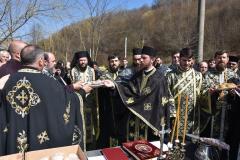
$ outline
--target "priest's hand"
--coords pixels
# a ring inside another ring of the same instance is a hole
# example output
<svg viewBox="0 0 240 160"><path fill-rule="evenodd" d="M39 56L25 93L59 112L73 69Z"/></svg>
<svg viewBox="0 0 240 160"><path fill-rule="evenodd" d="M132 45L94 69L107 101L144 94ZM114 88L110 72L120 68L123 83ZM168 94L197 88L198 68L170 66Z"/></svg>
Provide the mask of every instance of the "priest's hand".
<svg viewBox="0 0 240 160"><path fill-rule="evenodd" d="M83 86L84 82L80 81L78 81L72 84L74 90L80 90Z"/></svg>
<svg viewBox="0 0 240 160"><path fill-rule="evenodd" d="M115 87L114 83L110 80L103 80L103 83L105 87L110 88L115 88Z"/></svg>
<svg viewBox="0 0 240 160"><path fill-rule="evenodd" d="M88 84L84 84L83 86L82 84L82 88L86 93L86 94L91 92L93 88Z"/></svg>

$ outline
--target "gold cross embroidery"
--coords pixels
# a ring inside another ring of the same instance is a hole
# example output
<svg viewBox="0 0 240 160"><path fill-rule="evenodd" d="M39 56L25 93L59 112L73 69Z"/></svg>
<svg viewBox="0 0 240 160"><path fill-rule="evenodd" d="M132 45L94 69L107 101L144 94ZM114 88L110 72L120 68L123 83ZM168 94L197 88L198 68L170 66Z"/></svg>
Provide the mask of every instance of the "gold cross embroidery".
<svg viewBox="0 0 240 160"><path fill-rule="evenodd" d="M15 86L13 86L12 90L10 90L6 96L7 101L10 103L12 108L15 109L15 112L20 115L23 119L29 112L31 107L35 106L41 102L41 100L38 94L34 92L34 90L31 85L31 83L25 78L27 77L23 77L23 79L20 79L17 81Z"/></svg>
<svg viewBox="0 0 240 160"><path fill-rule="evenodd" d="M21 105L24 105L28 99L28 97L24 90L23 90L19 93L21 94L18 94L16 98L23 104Z"/></svg>
<svg viewBox="0 0 240 160"><path fill-rule="evenodd" d="M152 110L152 104L150 103L144 103L144 110L145 110L147 111Z"/></svg>
<svg viewBox="0 0 240 160"><path fill-rule="evenodd" d="M28 142L26 133L23 129L22 132L18 133L19 136L17 138L17 147L19 152L23 152L27 150L28 149L28 145L27 140Z"/></svg>
<svg viewBox="0 0 240 160"><path fill-rule="evenodd" d="M166 97L162 97L162 106L166 106L164 105L168 103L168 99Z"/></svg>
<svg viewBox="0 0 240 160"><path fill-rule="evenodd" d="M134 101L133 97L132 97L128 98L129 99L125 102L128 104L130 104L134 103Z"/></svg>
<svg viewBox="0 0 240 160"><path fill-rule="evenodd" d="M48 136L46 131L45 131L41 133L37 136L39 140L40 145L41 144L45 142L50 140Z"/></svg>

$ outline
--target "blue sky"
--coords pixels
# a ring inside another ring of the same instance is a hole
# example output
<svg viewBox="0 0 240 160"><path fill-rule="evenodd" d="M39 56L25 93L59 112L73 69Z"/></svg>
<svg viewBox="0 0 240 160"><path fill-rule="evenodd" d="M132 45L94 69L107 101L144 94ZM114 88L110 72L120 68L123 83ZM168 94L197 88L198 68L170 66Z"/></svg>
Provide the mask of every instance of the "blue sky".
<svg viewBox="0 0 240 160"><path fill-rule="evenodd" d="M21 29L17 32L17 36L18 35L29 33L30 29L34 23L36 23L40 24L43 30L45 37L47 37L53 33L56 32L66 26L70 25L71 23L75 23L89 17L89 15L87 9L84 13L84 9L80 11L78 10L80 9L71 9L71 10L64 12L60 13L62 14L66 14L64 18L58 19L52 19L45 17L41 17L35 20L28 23ZM142 7L144 5L146 5L151 6L151 5L153 2L153 0L110 0L111 2L109 6L110 11L114 10L129 9L134 9ZM73 0L69 0L71 1Z"/></svg>

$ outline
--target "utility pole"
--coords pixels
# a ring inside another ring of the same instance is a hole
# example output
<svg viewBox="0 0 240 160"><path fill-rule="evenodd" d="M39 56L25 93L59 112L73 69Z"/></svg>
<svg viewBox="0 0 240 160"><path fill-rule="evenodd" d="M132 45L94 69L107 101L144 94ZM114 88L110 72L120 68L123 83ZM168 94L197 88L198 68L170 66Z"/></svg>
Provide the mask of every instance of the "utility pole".
<svg viewBox="0 0 240 160"><path fill-rule="evenodd" d="M205 0L199 0L198 7L198 55L197 59L198 57L198 62L202 61L203 59L203 54L204 38L204 30L205 14Z"/></svg>
<svg viewBox="0 0 240 160"><path fill-rule="evenodd" d="M124 58L127 58L127 37L125 37L125 51Z"/></svg>
<svg viewBox="0 0 240 160"><path fill-rule="evenodd" d="M90 47L90 58L92 58L92 51Z"/></svg>

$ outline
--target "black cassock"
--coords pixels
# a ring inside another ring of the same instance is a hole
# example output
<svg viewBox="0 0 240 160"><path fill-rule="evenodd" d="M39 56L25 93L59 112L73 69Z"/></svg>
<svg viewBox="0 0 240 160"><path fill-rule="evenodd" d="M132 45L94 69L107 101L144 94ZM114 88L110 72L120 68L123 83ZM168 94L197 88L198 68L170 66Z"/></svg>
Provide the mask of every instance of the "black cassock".
<svg viewBox="0 0 240 160"><path fill-rule="evenodd" d="M125 106L135 115L139 118L146 124L154 131L161 131L161 118L164 117L165 119L165 124L169 125L169 106L170 108L169 101L169 92L167 86L167 82L163 74L157 72L155 68L151 72L145 73L141 71L135 74L128 83L116 83L117 90Z"/></svg>
<svg viewBox="0 0 240 160"><path fill-rule="evenodd" d="M149 136L145 136L146 132L143 131L148 128L142 124L142 121L148 126L154 131L158 131L161 129L160 122L162 117L165 117L165 123L169 123L169 92L167 86L167 82L165 78L162 74L158 72L157 73L155 69L146 76L143 73L143 71L136 73L128 82L120 80L116 80L115 82L117 90L113 90L108 88L99 88L99 102L100 132L100 136L98 142L98 147L101 148L119 145L123 142L146 137L150 140L153 138ZM131 119L135 119L134 115L135 116L142 120L140 123L141 127L137 124L133 124L133 128L131 122L136 123ZM137 129L132 129L136 127Z"/></svg>
<svg viewBox="0 0 240 160"><path fill-rule="evenodd" d="M0 112L1 116L0 131L0 155L11 154L13 153L27 151L57 147L75 144L79 144L85 150L85 136L83 122L83 109L81 96L74 93L68 90L57 81L32 68L25 68L20 70L15 74L10 77L1 93L1 105Z"/></svg>

